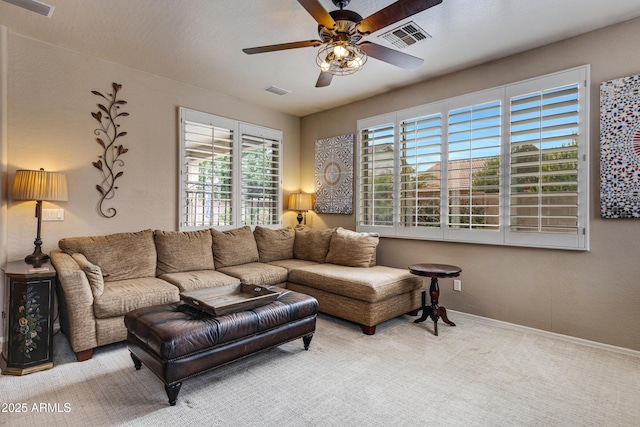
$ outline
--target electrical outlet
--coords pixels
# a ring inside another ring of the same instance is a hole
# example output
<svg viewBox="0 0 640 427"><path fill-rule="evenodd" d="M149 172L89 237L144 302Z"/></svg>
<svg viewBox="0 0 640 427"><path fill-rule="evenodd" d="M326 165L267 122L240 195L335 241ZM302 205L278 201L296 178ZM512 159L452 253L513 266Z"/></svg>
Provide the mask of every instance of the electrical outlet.
<svg viewBox="0 0 640 427"><path fill-rule="evenodd" d="M454 280L453 283L453 287L454 291L461 291L461 280Z"/></svg>

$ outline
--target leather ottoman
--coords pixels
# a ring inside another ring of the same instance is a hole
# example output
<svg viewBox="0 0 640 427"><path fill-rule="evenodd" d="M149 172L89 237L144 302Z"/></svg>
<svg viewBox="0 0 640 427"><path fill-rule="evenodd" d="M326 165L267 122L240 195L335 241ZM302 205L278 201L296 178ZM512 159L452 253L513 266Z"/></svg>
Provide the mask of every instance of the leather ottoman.
<svg viewBox="0 0 640 427"><path fill-rule="evenodd" d="M182 303L174 303L137 309L126 314L127 344L136 369L140 370L142 363L164 382L170 405L175 405L183 380L260 351L268 349L299 338L303 339L305 350L309 347L315 328L318 303L316 299L307 295L282 289L276 289L282 292L274 302L260 307L216 317Z"/></svg>

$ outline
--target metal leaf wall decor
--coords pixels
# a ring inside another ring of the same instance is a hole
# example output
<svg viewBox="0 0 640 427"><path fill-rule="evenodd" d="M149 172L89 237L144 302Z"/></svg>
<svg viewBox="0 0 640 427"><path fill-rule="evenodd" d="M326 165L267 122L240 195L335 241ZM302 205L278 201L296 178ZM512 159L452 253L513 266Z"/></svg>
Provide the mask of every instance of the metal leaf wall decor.
<svg viewBox="0 0 640 427"><path fill-rule="evenodd" d="M117 99L118 91L122 88L122 84L112 83L113 93L107 93L106 96L97 91L91 91L94 95L104 98L97 105L99 110L90 114L101 125L93 131L97 136L96 141L104 151L97 162L91 162L95 168L101 171L103 177L101 183L95 186L100 194L99 207L100 214L108 219L115 216L117 212L112 206L105 210L104 202L113 198L117 189L116 180L123 175L124 171L115 171L119 167L124 167L124 162L119 158L129 150L122 145L115 144L117 140L127 135L127 132L120 131L120 124L115 123L118 118L130 116L119 109L128 102Z"/></svg>

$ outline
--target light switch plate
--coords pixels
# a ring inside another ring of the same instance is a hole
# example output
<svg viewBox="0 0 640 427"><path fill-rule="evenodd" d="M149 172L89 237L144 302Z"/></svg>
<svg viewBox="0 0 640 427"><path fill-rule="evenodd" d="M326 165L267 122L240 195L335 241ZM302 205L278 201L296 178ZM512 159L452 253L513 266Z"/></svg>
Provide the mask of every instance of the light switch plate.
<svg viewBox="0 0 640 427"><path fill-rule="evenodd" d="M64 209L43 209L43 212L42 221L64 221Z"/></svg>

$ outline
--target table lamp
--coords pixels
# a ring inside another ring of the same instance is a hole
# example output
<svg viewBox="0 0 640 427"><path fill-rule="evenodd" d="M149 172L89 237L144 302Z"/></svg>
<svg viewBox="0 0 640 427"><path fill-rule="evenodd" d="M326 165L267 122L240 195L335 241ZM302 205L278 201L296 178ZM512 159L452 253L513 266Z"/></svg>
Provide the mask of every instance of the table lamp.
<svg viewBox="0 0 640 427"><path fill-rule="evenodd" d="M298 224L302 224L303 217L302 212L304 212L304 223L306 226L306 212L313 208L312 201L312 195L305 193L294 193L289 196L288 207L289 210L297 210L298 212L297 218Z"/></svg>
<svg viewBox="0 0 640 427"><path fill-rule="evenodd" d="M37 218L37 236L34 242L35 248L33 254L26 256L25 261L31 264L37 264L45 260L50 259L48 255L42 253L41 248L42 242L41 237L42 201L67 201L68 197L67 184L65 175L54 172L48 172L41 168L40 170L17 170L15 176L12 194L14 200L31 200L36 201L36 208L35 215Z"/></svg>

